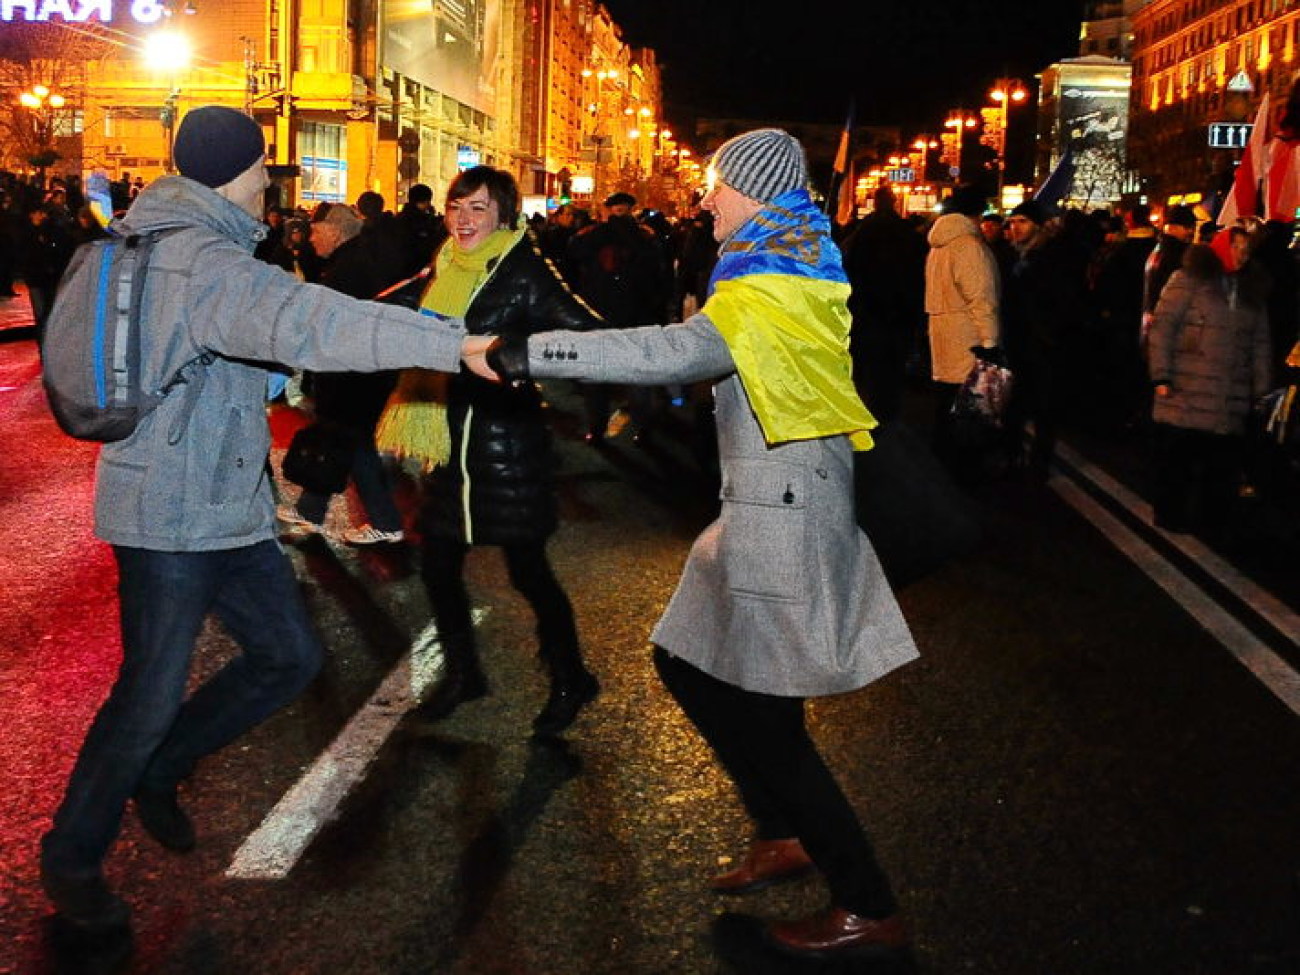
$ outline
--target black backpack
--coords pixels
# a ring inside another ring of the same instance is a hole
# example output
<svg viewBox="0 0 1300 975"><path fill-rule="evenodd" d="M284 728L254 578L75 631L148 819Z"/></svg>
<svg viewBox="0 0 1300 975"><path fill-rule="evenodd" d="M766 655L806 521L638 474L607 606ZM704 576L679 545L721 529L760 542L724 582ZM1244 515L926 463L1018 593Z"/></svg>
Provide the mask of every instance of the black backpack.
<svg viewBox="0 0 1300 975"><path fill-rule="evenodd" d="M214 359L210 353L201 354L180 366L160 389L146 390L141 385L141 306L151 253L157 241L179 227L129 235L115 234L83 244L76 251L61 280L44 330L41 349L44 386L51 409L62 431L79 439L110 443L130 437L143 417L156 408L172 389L197 377L200 381L193 384L191 403L201 385L203 368Z"/></svg>

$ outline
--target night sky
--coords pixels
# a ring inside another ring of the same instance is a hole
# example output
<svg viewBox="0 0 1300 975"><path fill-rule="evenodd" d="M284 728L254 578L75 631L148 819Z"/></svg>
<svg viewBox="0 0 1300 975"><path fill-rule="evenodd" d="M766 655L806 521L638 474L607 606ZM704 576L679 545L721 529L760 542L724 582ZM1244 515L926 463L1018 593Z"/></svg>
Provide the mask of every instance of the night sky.
<svg viewBox="0 0 1300 975"><path fill-rule="evenodd" d="M667 116L680 127L696 117L735 116L760 120L843 121L851 97L856 97L858 122L900 124L910 131L935 130L952 107L981 107L991 82L998 77L1019 77L1027 81L1053 61L1077 55L1082 0L705 0L603 0L630 45L654 47L663 65Z"/></svg>

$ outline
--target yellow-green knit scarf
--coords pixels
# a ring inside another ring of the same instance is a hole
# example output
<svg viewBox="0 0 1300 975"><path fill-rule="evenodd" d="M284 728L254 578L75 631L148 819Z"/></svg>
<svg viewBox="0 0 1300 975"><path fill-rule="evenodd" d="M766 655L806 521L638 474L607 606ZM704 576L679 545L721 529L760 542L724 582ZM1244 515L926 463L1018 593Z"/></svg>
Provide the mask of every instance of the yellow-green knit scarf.
<svg viewBox="0 0 1300 975"><path fill-rule="evenodd" d="M423 474L447 463L450 457L451 444L446 415L448 374L413 368L403 370L376 428L376 444L379 450L414 462ZM466 252L449 239L443 244L434 260L435 274L421 299L421 310L427 313L459 318L464 316L477 292L488 279L496 262L523 237L524 231L498 230L489 235L480 245Z"/></svg>

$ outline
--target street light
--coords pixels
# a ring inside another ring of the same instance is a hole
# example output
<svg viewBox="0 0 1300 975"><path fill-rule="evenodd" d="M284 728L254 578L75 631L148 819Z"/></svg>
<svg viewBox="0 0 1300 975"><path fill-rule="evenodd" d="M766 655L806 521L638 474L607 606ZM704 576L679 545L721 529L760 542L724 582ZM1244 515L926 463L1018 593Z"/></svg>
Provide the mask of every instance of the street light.
<svg viewBox="0 0 1300 975"><path fill-rule="evenodd" d="M997 79L989 95L995 106L983 110L985 130L981 140L983 144L993 149L996 154L997 178L997 206L1002 207L1002 194L1005 182L1007 127L1010 106L1022 104L1029 98L1029 92L1023 83L1016 78Z"/></svg>
<svg viewBox="0 0 1300 975"><path fill-rule="evenodd" d="M36 149L28 158L28 162L37 169L40 188L44 190L46 169L60 157L53 144L56 118L56 113L66 105L65 98L45 85L39 84L19 94L19 102L29 115L31 141Z"/></svg>
<svg viewBox="0 0 1300 975"><path fill-rule="evenodd" d="M610 100L606 82L617 88L619 73L617 69L587 67L580 73L584 79L594 79L594 89L591 99L587 104L587 112L591 119L591 127L586 140L592 151L592 196L594 201L599 201L608 184L607 173L608 165L613 154L612 148L614 144L613 127L609 124Z"/></svg>
<svg viewBox="0 0 1300 975"><path fill-rule="evenodd" d="M165 170L170 174L174 169L174 139L180 90L177 76L189 66L192 54L188 38L178 31L162 30L148 35L145 40L144 59L147 66L154 70L167 73L169 77L169 91L160 112L160 121L164 130L166 147Z"/></svg>
<svg viewBox="0 0 1300 975"><path fill-rule="evenodd" d="M929 135L923 134L916 137L911 148L919 154L921 178L928 181L934 177L930 153L940 147L940 141Z"/></svg>
<svg viewBox="0 0 1300 975"><path fill-rule="evenodd" d="M967 130L972 129L978 124L978 118L962 109L954 109L943 124L947 131L941 135L943 149L940 160L948 166L948 175L955 181L960 179L963 141Z"/></svg>

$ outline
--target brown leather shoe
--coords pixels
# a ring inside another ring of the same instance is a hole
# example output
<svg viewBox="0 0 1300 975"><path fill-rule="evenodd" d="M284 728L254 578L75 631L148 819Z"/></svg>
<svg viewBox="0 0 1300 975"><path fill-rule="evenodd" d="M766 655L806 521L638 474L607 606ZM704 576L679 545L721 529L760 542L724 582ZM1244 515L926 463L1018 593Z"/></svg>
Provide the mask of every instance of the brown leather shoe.
<svg viewBox="0 0 1300 975"><path fill-rule="evenodd" d="M767 924L767 935L775 947L788 954L814 958L829 958L875 949L900 949L909 945L909 937L899 914L882 919L862 917L842 909L832 907L805 918L793 921L772 921Z"/></svg>
<svg viewBox="0 0 1300 975"><path fill-rule="evenodd" d="M797 838L755 841L735 868L712 878L710 888L717 893L730 894L741 894L760 889L804 875L814 869L813 863Z"/></svg>

